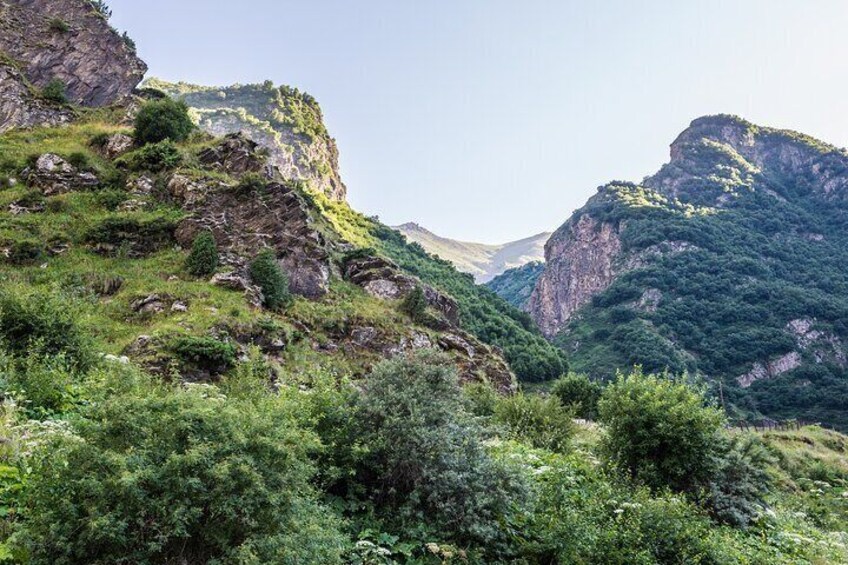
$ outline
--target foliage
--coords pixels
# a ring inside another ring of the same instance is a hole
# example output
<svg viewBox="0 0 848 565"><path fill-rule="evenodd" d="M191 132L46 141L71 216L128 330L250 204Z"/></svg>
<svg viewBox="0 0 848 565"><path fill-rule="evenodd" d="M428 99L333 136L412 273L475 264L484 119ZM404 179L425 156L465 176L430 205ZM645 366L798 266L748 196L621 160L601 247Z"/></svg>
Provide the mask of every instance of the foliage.
<svg viewBox="0 0 848 565"><path fill-rule="evenodd" d="M709 483L706 501L712 514L720 521L739 527L748 526L763 510L762 502L769 490L771 481L766 469L774 463L774 459L766 449L762 441L755 435L744 435L725 439L718 455L714 474Z"/></svg>
<svg viewBox="0 0 848 565"><path fill-rule="evenodd" d="M270 310L277 310L283 308L291 302L291 297L288 278L278 263L274 251L266 248L250 263L250 275L253 282L259 286L263 294L263 305Z"/></svg>
<svg viewBox="0 0 848 565"><path fill-rule="evenodd" d="M161 142L148 144L139 149L122 156L116 163L120 166L125 167L131 171L142 171L159 172L176 168L183 162L183 157L176 145L170 140L166 140Z"/></svg>
<svg viewBox="0 0 848 565"><path fill-rule="evenodd" d="M493 421L504 428L509 436L535 447L557 452L566 452L574 432L573 415L571 409L562 405L557 397L518 393L514 395L500 399L495 406Z"/></svg>
<svg viewBox="0 0 848 565"><path fill-rule="evenodd" d="M632 374L622 375L604 391L598 405L600 420L607 426L603 449L612 463L637 481L654 489L670 488L678 492L693 492L709 481L714 471L713 455L717 449L724 418L722 411L705 405L704 397L684 382L656 375L644 375L638 367Z"/></svg>
<svg viewBox="0 0 848 565"><path fill-rule="evenodd" d="M108 20L112 15L112 11L104 0L89 0L93 8L99 15Z"/></svg>
<svg viewBox="0 0 848 565"><path fill-rule="evenodd" d="M368 379L358 407L360 443L369 447L358 469L356 479L372 502L387 511L385 517L399 527L409 529L424 519L430 527L456 540L493 543L504 538L498 523L522 497L521 486L504 466L492 460L482 446L482 433L466 412L455 372L445 359L425 350L415 355L382 362L376 366Z"/></svg>
<svg viewBox="0 0 848 565"><path fill-rule="evenodd" d="M49 25L49 30L59 33L66 33L70 30L70 26L66 21L62 19L57 17L50 20Z"/></svg>
<svg viewBox="0 0 848 565"><path fill-rule="evenodd" d="M33 564L151 562L338 563L343 545L336 523L320 505L308 481L313 471L307 457L315 439L299 427L288 406L270 400L256 405L226 399L212 387L164 388L151 385L131 394L107 398L84 409L71 429L46 437L30 461L32 468L24 502L26 517L18 542L28 549Z"/></svg>
<svg viewBox="0 0 848 565"><path fill-rule="evenodd" d="M221 373L235 365L236 357L235 347L230 343L219 340L212 337L182 336L173 340L170 347L182 361L213 372Z"/></svg>
<svg viewBox="0 0 848 565"><path fill-rule="evenodd" d="M210 276L217 270L219 260L217 248L214 237L210 231L203 231L194 238L191 251L186 260L186 268L191 275L199 277Z"/></svg>
<svg viewBox="0 0 848 565"><path fill-rule="evenodd" d="M58 78L54 78L45 85L41 92L42 97L47 100L60 104L64 104L68 102L67 89L65 82Z"/></svg>
<svg viewBox="0 0 848 565"><path fill-rule="evenodd" d="M409 316L415 323L422 323L426 318L426 312L428 304L424 292L419 285L417 286L405 296L401 302L400 309Z"/></svg>
<svg viewBox="0 0 848 565"><path fill-rule="evenodd" d="M79 310L70 297L53 294L42 294L20 295L2 291L0 295L0 338L4 347L14 356L25 358L29 356L61 356L73 370L85 370L92 366L95 358L92 341L78 322Z"/></svg>
<svg viewBox="0 0 848 565"><path fill-rule="evenodd" d="M598 404L604 387L599 382L591 380L586 376L572 373L562 377L554 382L551 388L551 394L559 399L564 406L574 406L576 417L592 420L597 419Z"/></svg>
<svg viewBox="0 0 848 565"><path fill-rule="evenodd" d="M189 115L188 106L183 102L166 98L145 103L139 111L135 119L135 139L138 144L158 143L169 139L174 142L179 142L185 140L195 127Z"/></svg>
<svg viewBox="0 0 848 565"><path fill-rule="evenodd" d="M544 270L544 263L539 261L533 261L522 266L507 270L484 285L490 289L514 307L521 309L526 305L538 279Z"/></svg>

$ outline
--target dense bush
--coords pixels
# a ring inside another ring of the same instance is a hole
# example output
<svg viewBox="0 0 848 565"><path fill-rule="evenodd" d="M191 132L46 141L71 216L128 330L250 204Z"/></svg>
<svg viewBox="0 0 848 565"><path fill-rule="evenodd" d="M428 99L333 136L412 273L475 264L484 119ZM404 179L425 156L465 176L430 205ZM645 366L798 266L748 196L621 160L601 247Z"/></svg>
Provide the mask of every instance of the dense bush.
<svg viewBox="0 0 848 565"><path fill-rule="evenodd" d="M265 249L250 263L250 275L253 282L259 286L263 294L263 305L270 310L277 310L286 306L291 300L288 278L279 265L273 250Z"/></svg>
<svg viewBox="0 0 848 565"><path fill-rule="evenodd" d="M95 356L92 342L79 323L79 310L74 302L68 297L51 294L35 294L24 296L3 291L0 295L0 339L5 347L12 355L21 357L36 356L63 356L71 368L79 371L86 370L94 364Z"/></svg>
<svg viewBox="0 0 848 565"><path fill-rule="evenodd" d="M774 463L774 459L757 436L745 435L724 439L716 456L715 471L707 486L706 502L713 516L720 521L738 527L748 526L763 510L764 506L763 500L768 492L771 481L766 468Z"/></svg>
<svg viewBox="0 0 848 565"><path fill-rule="evenodd" d="M607 426L603 449L610 461L637 481L654 489L670 488L679 492L691 492L708 483L714 472L714 455L718 450L724 417L720 410L705 405L704 397L684 382L655 375L645 375L638 369L631 374L619 376L618 380L607 387L599 403L600 420Z"/></svg>
<svg viewBox="0 0 848 565"><path fill-rule="evenodd" d="M400 307L401 311L405 313L416 323L423 323L426 319L427 301L423 291L420 286L417 286L405 296L401 302Z"/></svg>
<svg viewBox="0 0 848 565"><path fill-rule="evenodd" d="M53 79L41 90L42 97L50 101L63 104L68 102L67 89L66 85L61 79Z"/></svg>
<svg viewBox="0 0 848 565"><path fill-rule="evenodd" d="M195 276L200 277L209 276L215 273L218 266L219 258L216 243L213 234L208 231L204 231L194 238L191 251L186 260L186 267L189 273Z"/></svg>
<svg viewBox="0 0 848 565"><path fill-rule="evenodd" d="M17 541L28 550L32 564L96 563L339 563L344 543L335 520L320 505L309 481L313 471L306 455L315 444L314 436L300 429L289 408L270 399L259 404L227 400L212 387L158 388L150 386L133 394L109 397L84 409L72 429L63 428L40 441L23 503L27 518Z"/></svg>
<svg viewBox="0 0 848 565"><path fill-rule="evenodd" d="M491 543L504 540L504 533L499 524L513 507L521 503L523 490L509 470L491 458L482 445L483 433L466 412L455 372L446 359L432 352L425 351L412 356L380 362L368 377L358 405L359 443L368 447L357 472L356 480L372 502L384 511L386 519L402 530L409 531L424 524L449 538L468 542Z"/></svg>
<svg viewBox="0 0 848 565"><path fill-rule="evenodd" d="M170 140L166 140L158 143L150 143L139 149L129 153L117 160L117 164L132 171L143 171L158 172L172 169L180 165L183 159L182 155L176 145Z"/></svg>
<svg viewBox="0 0 848 565"><path fill-rule="evenodd" d="M236 359L236 349L232 344L211 337L191 336L182 336L173 340L170 347L182 361L202 369L217 373L224 372L235 365Z"/></svg>
<svg viewBox="0 0 848 565"><path fill-rule="evenodd" d="M593 420L597 418L597 405L604 387L599 382L591 380L584 375L570 374L555 381L550 392L565 406L573 406L577 417Z"/></svg>
<svg viewBox="0 0 848 565"><path fill-rule="evenodd" d="M15 265L27 265L32 264L42 259L45 254L44 244L42 242L28 239L14 241L9 247L9 253L7 259L8 262Z"/></svg>
<svg viewBox="0 0 848 565"><path fill-rule="evenodd" d="M137 143L141 144L158 143L169 139L174 142L179 142L185 140L195 127L189 115L188 106L182 101L176 101L168 98L148 102L140 109L135 119L135 131L134 136Z"/></svg>
<svg viewBox="0 0 848 565"><path fill-rule="evenodd" d="M85 234L85 238L88 243L96 245L101 252L115 255L124 253L134 256L142 256L152 253L173 242L175 222L169 218L156 216L135 216L123 214L116 214L102 219L90 228Z"/></svg>
<svg viewBox="0 0 848 565"><path fill-rule="evenodd" d="M500 399L494 409L494 421L505 429L509 436L527 443L534 447L546 449L557 452L563 452L567 450L574 431L573 416L571 409L562 405L557 397L549 396L518 394Z"/></svg>

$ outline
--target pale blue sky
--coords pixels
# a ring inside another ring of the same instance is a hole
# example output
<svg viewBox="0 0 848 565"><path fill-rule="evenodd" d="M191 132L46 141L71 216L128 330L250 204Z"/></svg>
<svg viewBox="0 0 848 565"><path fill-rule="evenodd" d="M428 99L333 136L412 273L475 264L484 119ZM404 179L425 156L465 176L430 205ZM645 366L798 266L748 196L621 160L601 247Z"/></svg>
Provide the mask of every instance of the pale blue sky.
<svg viewBox="0 0 848 565"><path fill-rule="evenodd" d="M394 224L414 220L444 236L495 243L556 228L603 183L613 179L640 180L667 160L668 145L695 116L733 112L761 124L798 129L841 146L848 144L848 0L561 0L421 0L277 0L110 0L115 27L129 31L150 67L149 76L215 85L264 81L294 85L314 95L322 106L329 130L339 143L342 171L353 207Z"/></svg>

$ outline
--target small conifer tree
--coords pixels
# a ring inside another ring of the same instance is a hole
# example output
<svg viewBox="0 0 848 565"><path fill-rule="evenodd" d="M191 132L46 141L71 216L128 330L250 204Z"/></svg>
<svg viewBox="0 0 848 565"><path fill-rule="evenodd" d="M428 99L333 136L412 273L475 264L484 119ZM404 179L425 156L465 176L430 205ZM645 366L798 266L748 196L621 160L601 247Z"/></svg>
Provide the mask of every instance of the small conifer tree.
<svg viewBox="0 0 848 565"><path fill-rule="evenodd" d="M187 269L191 275L199 277L212 275L217 269L219 262L219 258L215 240L211 232L205 231L195 237L191 251L186 261L186 265Z"/></svg>
<svg viewBox="0 0 848 565"><path fill-rule="evenodd" d="M259 253L250 265L250 274L252 281L261 288L264 297L263 302L264 306L271 310L279 310L291 301L288 278L280 267L272 250L266 249Z"/></svg>
<svg viewBox="0 0 848 565"><path fill-rule="evenodd" d="M408 315L417 323L422 323L426 318L427 301L424 292L420 286L416 286L403 300L400 307L402 311Z"/></svg>

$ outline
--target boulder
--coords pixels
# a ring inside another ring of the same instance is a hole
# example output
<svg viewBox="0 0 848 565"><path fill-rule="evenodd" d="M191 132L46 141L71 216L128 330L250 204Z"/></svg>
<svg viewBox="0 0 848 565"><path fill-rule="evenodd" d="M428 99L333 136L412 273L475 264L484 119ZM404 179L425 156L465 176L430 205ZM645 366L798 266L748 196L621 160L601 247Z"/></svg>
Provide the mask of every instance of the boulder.
<svg viewBox="0 0 848 565"><path fill-rule="evenodd" d="M47 153L38 157L35 165L22 172L22 176L30 187L39 189L45 196L49 196L66 193L75 190L83 190L95 188L101 183L93 173L79 171L69 163L59 156L51 153Z"/></svg>

